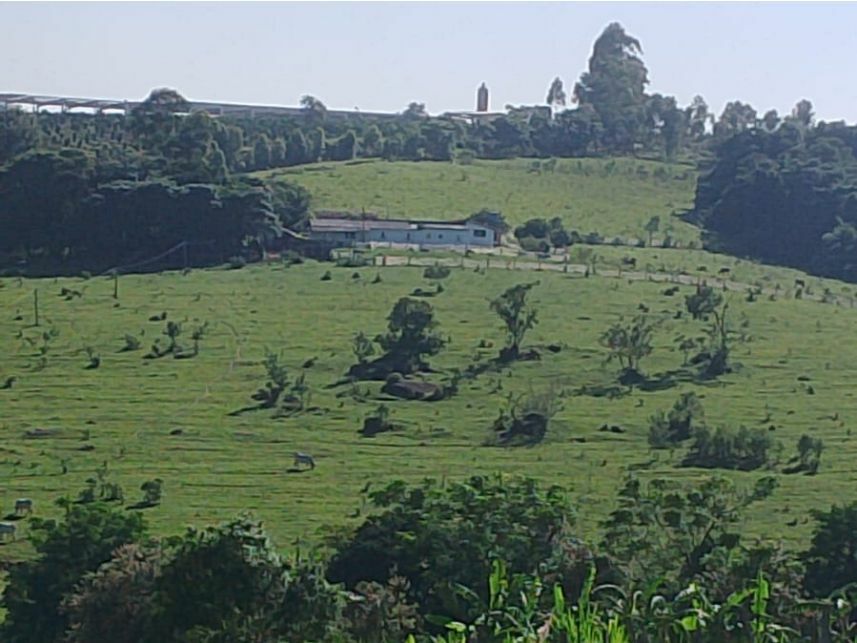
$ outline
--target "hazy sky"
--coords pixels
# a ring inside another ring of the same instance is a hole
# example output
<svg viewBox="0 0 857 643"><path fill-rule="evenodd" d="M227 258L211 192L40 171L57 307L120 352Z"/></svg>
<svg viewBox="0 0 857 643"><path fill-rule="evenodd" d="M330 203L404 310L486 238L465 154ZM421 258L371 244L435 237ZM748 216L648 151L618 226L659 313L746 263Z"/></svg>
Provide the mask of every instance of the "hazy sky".
<svg viewBox="0 0 857 643"><path fill-rule="evenodd" d="M772 107L785 114L800 98L810 98L820 119L857 122L857 3L574 3L570 2L316 3L29 3L0 3L0 91L93 97L141 99L154 87L172 86L191 99L295 106L304 93L319 97L329 108L400 111L412 100L425 103L430 113L475 109L475 90L484 80L491 91L491 108L543 102L551 80L559 74L569 90L586 66L594 40L610 21L618 21L641 42L651 81L649 91L675 95L682 106L701 93L718 115L727 101L737 99L751 103L760 114Z"/></svg>

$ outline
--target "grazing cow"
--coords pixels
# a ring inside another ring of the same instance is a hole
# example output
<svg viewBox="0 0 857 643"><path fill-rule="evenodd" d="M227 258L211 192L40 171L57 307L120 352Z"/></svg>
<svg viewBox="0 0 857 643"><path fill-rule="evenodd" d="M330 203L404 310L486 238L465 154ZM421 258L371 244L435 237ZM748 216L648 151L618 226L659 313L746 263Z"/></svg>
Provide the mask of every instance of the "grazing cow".
<svg viewBox="0 0 857 643"><path fill-rule="evenodd" d="M718 272L719 275L727 274L731 272L731 269L727 267L722 267Z"/></svg>
<svg viewBox="0 0 857 643"><path fill-rule="evenodd" d="M12 523L6 522L0 522L0 540L5 540L6 536L10 536L14 541L16 533L16 525Z"/></svg>
<svg viewBox="0 0 857 643"><path fill-rule="evenodd" d="M314 460L312 456L306 453L298 452L294 452L294 466L297 467L302 464L308 465L311 469L315 469L315 464Z"/></svg>
<svg viewBox="0 0 857 643"><path fill-rule="evenodd" d="M33 501L28 498L20 498L15 501L15 506L14 511L15 515L27 514L32 513L33 507Z"/></svg>

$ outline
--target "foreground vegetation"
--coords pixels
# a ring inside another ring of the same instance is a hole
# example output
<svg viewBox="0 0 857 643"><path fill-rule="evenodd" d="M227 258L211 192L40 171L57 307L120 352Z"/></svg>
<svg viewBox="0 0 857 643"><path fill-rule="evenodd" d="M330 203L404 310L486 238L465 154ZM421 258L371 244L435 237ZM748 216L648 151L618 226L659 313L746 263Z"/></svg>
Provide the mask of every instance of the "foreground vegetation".
<svg viewBox="0 0 857 643"><path fill-rule="evenodd" d="M530 478L474 476L460 482L425 481L411 485L399 480L365 495L374 510L355 531L329 531L329 554L323 558L299 550L285 558L276 552L261 524L249 517L163 539L150 538L143 516L112 508L103 501L64 503L65 515L61 521L31 519L36 559L12 566L2 600L9 614L0 631L5 641L147 642L194 641L575 641L584 642L847 641L855 633L848 617L855 597L844 585L855 578L857 567L846 551L854 546L857 503L814 514L819 521L810 549L799 555L783 552L776 542L748 543L734 529L742 514L776 490L776 479L762 478L750 489L740 489L717 477L690 484L628 478L604 526L605 538L596 545L577 536L575 507L561 486L542 487Z"/></svg>

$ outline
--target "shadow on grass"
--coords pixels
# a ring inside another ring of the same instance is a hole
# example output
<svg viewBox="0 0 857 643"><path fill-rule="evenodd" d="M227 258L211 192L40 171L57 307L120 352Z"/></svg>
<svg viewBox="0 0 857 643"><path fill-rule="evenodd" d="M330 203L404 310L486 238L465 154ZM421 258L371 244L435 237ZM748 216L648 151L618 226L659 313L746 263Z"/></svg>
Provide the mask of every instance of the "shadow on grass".
<svg viewBox="0 0 857 643"><path fill-rule="evenodd" d="M696 382L698 378L694 372L686 369L677 369L660 373L656 373L649 377L646 377L636 384L636 388L644 392L654 392L666 390L674 387L680 383L687 383Z"/></svg>
<svg viewBox="0 0 857 643"><path fill-rule="evenodd" d="M575 390L575 395L613 399L618 399L633 393L635 389L641 392L656 392L668 390L682 383L699 383L699 376L694 372L684 368L652 374L648 376L635 372L623 372L615 383L585 385Z"/></svg>
<svg viewBox="0 0 857 643"><path fill-rule="evenodd" d="M251 412L275 408L267 405L253 405L251 406L243 407L240 409L231 412L227 414L230 417L236 417Z"/></svg>
<svg viewBox="0 0 857 643"><path fill-rule="evenodd" d="M142 510L158 506L161 503L153 503L141 501L134 504L127 506L125 509L131 511Z"/></svg>

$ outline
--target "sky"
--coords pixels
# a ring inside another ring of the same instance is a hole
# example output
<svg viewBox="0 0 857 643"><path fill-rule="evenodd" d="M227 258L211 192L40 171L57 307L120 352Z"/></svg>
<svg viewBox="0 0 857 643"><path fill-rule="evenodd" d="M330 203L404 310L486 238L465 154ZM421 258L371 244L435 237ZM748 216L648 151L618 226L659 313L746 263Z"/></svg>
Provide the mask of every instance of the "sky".
<svg viewBox="0 0 857 643"><path fill-rule="evenodd" d="M717 115L731 99L749 103L761 114L772 108L785 115L803 97L812 101L818 119L857 122L857 3L511 2L146 2L45 2L0 2L0 92L140 100L156 87L172 87L191 100L296 106L304 94L316 96L331 109L400 112L413 100L425 104L429 113L475 109L476 88L484 81L489 88L491 110L501 110L508 104L542 104L553 77L560 76L569 92L587 65L593 42L610 22L617 21L641 43L650 81L648 91L674 96L683 107L699 93Z"/></svg>

